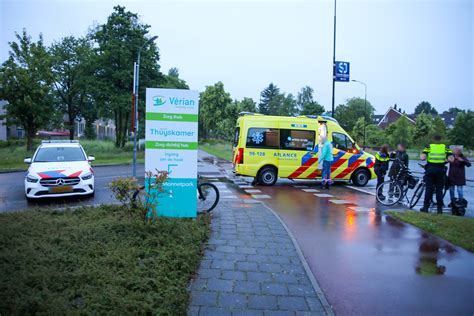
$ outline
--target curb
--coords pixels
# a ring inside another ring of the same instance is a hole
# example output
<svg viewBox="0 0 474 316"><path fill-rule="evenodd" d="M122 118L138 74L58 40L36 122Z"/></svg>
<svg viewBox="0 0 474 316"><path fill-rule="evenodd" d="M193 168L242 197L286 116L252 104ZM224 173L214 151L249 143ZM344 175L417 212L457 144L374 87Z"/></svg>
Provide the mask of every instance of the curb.
<svg viewBox="0 0 474 316"><path fill-rule="evenodd" d="M329 316L334 316L335 314L333 310L319 284L309 266L295 238L285 223L282 219L273 209L268 206L263 202L259 201L259 203L273 214L277 218L284 228L288 234L297 252L299 258L302 263L306 273L324 309L325 314Z"/></svg>

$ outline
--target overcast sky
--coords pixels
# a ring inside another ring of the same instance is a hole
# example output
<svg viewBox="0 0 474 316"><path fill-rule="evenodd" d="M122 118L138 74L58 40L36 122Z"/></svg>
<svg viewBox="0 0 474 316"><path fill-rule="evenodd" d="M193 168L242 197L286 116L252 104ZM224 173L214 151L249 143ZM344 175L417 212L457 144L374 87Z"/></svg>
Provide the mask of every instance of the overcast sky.
<svg viewBox="0 0 474 316"><path fill-rule="evenodd" d="M205 87L221 80L233 98L253 97L258 102L260 91L273 81L283 92L296 94L305 84L315 89L315 98L329 110L331 105L333 14L333 1L172 1L97 1L0 0L0 28L1 62L8 57L8 42L14 40L14 32L24 28L36 38L41 31L47 44L68 35L82 36L93 23L104 23L116 4L124 5L131 11L138 13L144 23L151 24L151 34L161 36L156 42L160 49L162 70L166 72L171 67L178 67L182 78L194 89L202 91ZM384 113L389 105L397 104L409 113L420 101L427 100L441 111L453 106L474 109L474 21L473 0L337 0L337 38L336 59L351 62L351 78L366 82L368 86L368 98L378 113ZM353 96L363 97L364 91L362 84L351 83L336 83L336 105Z"/></svg>

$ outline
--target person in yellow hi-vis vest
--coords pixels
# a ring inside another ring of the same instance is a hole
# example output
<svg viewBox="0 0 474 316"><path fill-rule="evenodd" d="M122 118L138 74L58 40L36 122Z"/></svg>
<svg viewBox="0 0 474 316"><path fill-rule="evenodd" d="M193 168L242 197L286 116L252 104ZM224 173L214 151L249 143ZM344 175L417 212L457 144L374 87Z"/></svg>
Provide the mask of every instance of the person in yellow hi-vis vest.
<svg viewBox="0 0 474 316"><path fill-rule="evenodd" d="M437 212L438 214L442 214L443 200L443 189L446 179L446 170L445 165L447 162L447 157L451 155L451 151L445 144L441 144L441 136L437 135L433 136L434 143L427 145L423 151L421 156L421 160L426 160L427 162L425 169L425 176L426 188L423 206L420 211L423 212L428 212L429 207L432 199L433 194L436 190Z"/></svg>

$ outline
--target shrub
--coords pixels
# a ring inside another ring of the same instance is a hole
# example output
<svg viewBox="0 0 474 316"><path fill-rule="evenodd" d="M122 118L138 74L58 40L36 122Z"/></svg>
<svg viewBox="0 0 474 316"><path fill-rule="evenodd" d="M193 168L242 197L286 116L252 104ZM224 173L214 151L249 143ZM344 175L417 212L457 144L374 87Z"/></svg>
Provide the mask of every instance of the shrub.
<svg viewBox="0 0 474 316"><path fill-rule="evenodd" d="M130 177L122 177L112 181L109 186L111 189L116 199L121 202L124 210L129 214L130 218L138 218L145 223L152 221L158 217L157 207L159 195L160 196L166 193L162 186L168 180L168 175L167 171L163 171L155 170L155 172L149 171L145 171L145 177L146 185L144 186L139 185L136 178Z"/></svg>

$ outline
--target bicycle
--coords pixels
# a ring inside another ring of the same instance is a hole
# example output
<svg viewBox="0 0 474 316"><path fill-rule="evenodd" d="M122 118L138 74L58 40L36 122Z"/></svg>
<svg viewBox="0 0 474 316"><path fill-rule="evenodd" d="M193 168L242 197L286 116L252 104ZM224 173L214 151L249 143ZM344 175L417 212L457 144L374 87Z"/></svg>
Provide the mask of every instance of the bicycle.
<svg viewBox="0 0 474 316"><path fill-rule="evenodd" d="M201 183L201 176L198 176L197 195L197 213L208 213L212 211L217 205L219 201L220 194L218 188L214 184L207 182ZM137 200L142 201L146 200L142 197L146 194L145 190L145 186L140 186L134 193L132 199L135 204Z"/></svg>
<svg viewBox="0 0 474 316"><path fill-rule="evenodd" d="M411 209L415 207L418 202L423 195L425 191L426 187L425 177L423 176L418 182L416 188L409 204L409 208ZM448 189L447 185L446 184L443 189L443 201ZM430 207L433 205L437 205L437 203L435 200L435 196L432 196ZM427 166L420 163L418 163L418 165L425 169Z"/></svg>
<svg viewBox="0 0 474 316"><path fill-rule="evenodd" d="M413 176L411 171L404 164L401 160L397 158L398 159L391 159L391 161L396 161L400 164L400 169L396 175L396 176L389 180L382 182L376 189L376 197L377 201L384 205L389 206L393 205L399 202L406 197L408 203L409 201L407 195L408 190L414 188L419 181L417 177Z"/></svg>
<svg viewBox="0 0 474 316"><path fill-rule="evenodd" d="M197 210L199 214L204 212L208 213L212 211L217 205L219 201L220 194L218 188L213 184L208 182L200 183L201 177L200 175L198 178L198 184L197 188L198 194Z"/></svg>

